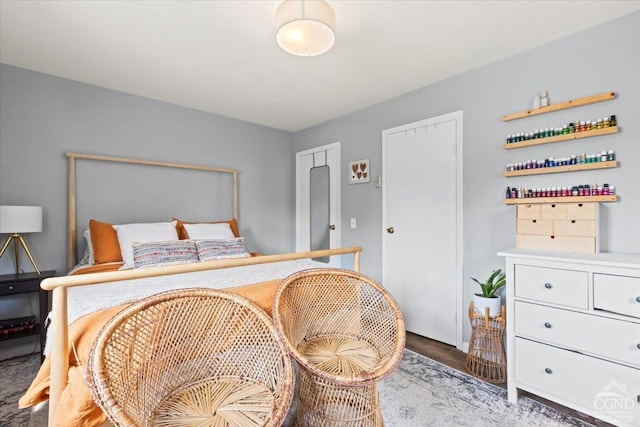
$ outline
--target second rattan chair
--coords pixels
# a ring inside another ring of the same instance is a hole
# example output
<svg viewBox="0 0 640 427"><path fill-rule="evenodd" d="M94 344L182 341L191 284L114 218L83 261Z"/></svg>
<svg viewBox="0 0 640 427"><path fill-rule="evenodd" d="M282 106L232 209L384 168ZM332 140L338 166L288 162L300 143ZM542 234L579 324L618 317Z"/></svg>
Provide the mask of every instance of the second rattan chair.
<svg viewBox="0 0 640 427"><path fill-rule="evenodd" d="M284 280L276 293L273 314L276 327L299 366L298 400L296 414L296 426L383 426L376 382L391 373L400 361L404 349L405 333L402 315L395 301L383 287L368 277L351 271L335 269L312 269L293 274Z"/></svg>
<svg viewBox="0 0 640 427"><path fill-rule="evenodd" d="M115 426L278 426L283 422L291 403L294 376L290 357L281 342L269 316L257 306L240 296L210 289L187 289L158 294L135 303L122 311L106 324L93 345L87 366L87 381L95 399Z"/></svg>

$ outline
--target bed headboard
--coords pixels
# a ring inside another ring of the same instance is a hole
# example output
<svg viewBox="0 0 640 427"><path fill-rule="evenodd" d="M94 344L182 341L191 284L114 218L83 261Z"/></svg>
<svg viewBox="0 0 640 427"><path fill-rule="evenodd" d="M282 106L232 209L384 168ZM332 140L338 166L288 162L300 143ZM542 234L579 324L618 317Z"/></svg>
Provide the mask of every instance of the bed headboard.
<svg viewBox="0 0 640 427"><path fill-rule="evenodd" d="M225 168L175 163L135 159L76 153L68 153L64 153L68 160L68 231L67 264L68 270L72 269L77 262L78 237L77 212L77 187L76 176L77 172L76 161L81 160L107 162L120 164L135 165L196 171L212 172L218 174L231 175L232 179L232 212L233 218L237 219L238 215L238 185L237 180L238 170Z"/></svg>

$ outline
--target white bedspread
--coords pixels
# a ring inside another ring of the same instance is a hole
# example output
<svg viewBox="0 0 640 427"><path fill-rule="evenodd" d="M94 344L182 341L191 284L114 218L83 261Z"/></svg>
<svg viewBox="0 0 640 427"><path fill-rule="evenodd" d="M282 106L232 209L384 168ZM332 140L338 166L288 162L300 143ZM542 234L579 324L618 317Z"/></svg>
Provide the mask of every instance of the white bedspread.
<svg viewBox="0 0 640 427"><path fill-rule="evenodd" d="M167 290L197 287L203 287L217 289L240 286L283 278L295 272L310 268L316 268L327 265L308 260L296 260L273 263L253 265L157 277L116 282L86 286L73 287L68 289L68 319L70 323L82 316L107 308L138 300Z"/></svg>
<svg viewBox="0 0 640 427"><path fill-rule="evenodd" d="M73 287L68 289L68 320L69 324L81 317L100 310L139 300L148 296L169 290L198 287L217 289L241 286L284 278L293 273L304 269L326 267L328 264L307 260L295 260L272 263L220 269L150 278L138 279L85 286ZM49 339L47 339L47 349L44 353L48 353Z"/></svg>

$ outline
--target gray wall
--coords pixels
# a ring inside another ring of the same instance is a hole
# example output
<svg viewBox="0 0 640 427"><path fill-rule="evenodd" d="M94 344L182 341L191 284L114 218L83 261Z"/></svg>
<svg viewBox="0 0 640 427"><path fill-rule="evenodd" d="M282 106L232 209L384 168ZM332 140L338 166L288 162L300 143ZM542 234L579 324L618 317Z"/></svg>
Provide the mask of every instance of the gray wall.
<svg viewBox="0 0 640 427"><path fill-rule="evenodd" d="M552 43L462 74L369 108L336 119L295 134L295 150L299 151L339 140L342 145L342 166L346 177L347 165L350 160L370 158L372 176L381 175L381 133L384 129L459 110L464 110L463 210L464 214L464 297L467 302L477 290L469 276L485 278L491 270L505 264L495 253L515 246L515 208L502 204L506 186L545 187L600 183L615 185L620 198L617 203L602 203L601 213L602 251L640 253L637 219L640 206L640 12L630 15ZM376 278L381 279L381 260L382 206L381 191L372 184L348 185L345 177L342 184L342 224L348 224L349 217L358 217L358 229L342 228L342 245L363 245L362 271ZM502 148L506 134L564 124L579 118L584 120L616 114L621 132L615 135L507 151ZM561 157L576 153L593 153L614 148L620 162L619 169L510 178L502 176L504 166L509 163L552 156ZM552 103L583 97L613 90L618 94L616 100L505 123L500 118L505 114L530 109L531 98L542 89L548 89ZM469 337L469 328L466 321L465 337Z"/></svg>
<svg viewBox="0 0 640 427"><path fill-rule="evenodd" d="M266 253L290 252L294 246L294 196L292 135L288 132L223 117L2 64L0 70L0 203L44 206L44 232L26 236L40 269L56 269L60 275L65 272L66 261L67 163L64 152L75 152L225 167L239 169L239 217L241 229L251 250ZM108 221L123 221L169 220L172 215L200 220L228 218L229 214L219 214L215 209L218 204L216 191L208 191L208 177L196 174L188 174L176 178L176 182L156 182L154 171L139 167L133 171L116 172L124 183L137 181L148 184L147 189L136 190L128 203L117 198L108 219L99 209L84 214ZM78 163L78 175L85 197L108 198L116 174L109 168L103 176L84 171L87 165ZM8 254L0 258L0 273L13 272L13 258ZM201 197L205 206L214 206L210 213L202 210L193 199L193 194ZM21 264L25 271L34 271L24 255ZM154 192L164 196L160 204L151 201ZM104 164L93 163L90 167L104 170ZM176 201L178 197L187 197L186 202ZM230 198L224 197L224 203L230 206Z"/></svg>

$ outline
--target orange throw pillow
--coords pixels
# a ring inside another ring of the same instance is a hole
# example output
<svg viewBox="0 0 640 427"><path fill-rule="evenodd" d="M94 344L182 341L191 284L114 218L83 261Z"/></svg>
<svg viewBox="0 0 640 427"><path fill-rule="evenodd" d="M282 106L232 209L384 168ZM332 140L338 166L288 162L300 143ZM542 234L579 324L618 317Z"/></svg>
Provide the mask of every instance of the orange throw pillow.
<svg viewBox="0 0 640 427"><path fill-rule="evenodd" d="M97 264L112 262L122 262L122 258L120 248L116 231L111 224L98 221L91 219L89 222L89 226L94 254L94 262Z"/></svg>
<svg viewBox="0 0 640 427"><path fill-rule="evenodd" d="M174 217L173 220L177 221L176 227L179 239L182 240L189 239L188 234L183 224L188 224L205 223L205 222L193 221L194 222L187 221L183 221ZM235 218L228 221L224 221L206 222L206 223L211 224L224 223L228 223L234 236L237 238L240 237L237 220Z"/></svg>

